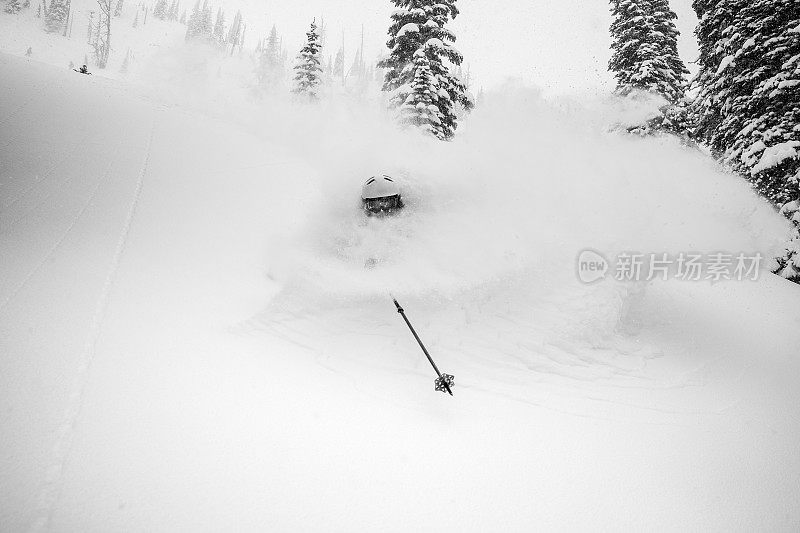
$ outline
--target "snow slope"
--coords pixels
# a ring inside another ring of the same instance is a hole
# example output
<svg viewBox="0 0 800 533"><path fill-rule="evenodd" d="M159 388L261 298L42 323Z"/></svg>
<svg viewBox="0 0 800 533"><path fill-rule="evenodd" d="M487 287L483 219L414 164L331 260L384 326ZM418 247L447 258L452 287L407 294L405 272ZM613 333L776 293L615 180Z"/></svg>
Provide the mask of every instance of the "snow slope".
<svg viewBox="0 0 800 533"><path fill-rule="evenodd" d="M573 268L577 251L769 251L786 226L737 179L720 173L701 155L665 141L633 141L602 133L609 106L550 108L525 89L508 87L475 113L456 142L444 145L397 133L372 109L331 101L318 111L233 98L221 109L199 106L202 94L179 104L166 93L0 54L0 529L5 531L230 530L742 530L796 531L800 525L800 413L797 287L765 274L758 282L579 284ZM392 221L363 221L353 201L362 178L379 166L405 177L408 211ZM442 369L456 375L455 398L433 392L433 373L387 297L397 295ZM381 261L377 268L363 269L371 256Z"/></svg>

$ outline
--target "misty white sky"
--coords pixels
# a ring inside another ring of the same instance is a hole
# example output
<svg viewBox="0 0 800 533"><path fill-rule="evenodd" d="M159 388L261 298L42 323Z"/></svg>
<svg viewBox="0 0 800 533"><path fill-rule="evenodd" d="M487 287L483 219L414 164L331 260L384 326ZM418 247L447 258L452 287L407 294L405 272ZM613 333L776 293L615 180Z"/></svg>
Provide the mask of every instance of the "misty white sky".
<svg viewBox="0 0 800 533"><path fill-rule="evenodd" d="M456 46L463 54L473 76L475 87L492 88L510 77L518 77L542 87L549 94L594 92L612 88L614 83L605 68L610 54L608 28L610 22L609 3L604 0L501 0L493 2L482 0L458 0L461 14L451 26L458 39ZM387 0L223 0L227 11L241 7L249 27L248 41L256 42L257 34L266 32L272 24L276 24L292 57L301 45L311 19L324 17L329 45L326 54L336 54L345 31L346 54L350 59L360 40L361 24L364 23L366 56L373 57L384 50L390 13L395 7ZM678 26L681 32L680 53L687 63L696 59L697 47L692 33L697 21L691 6L691 0L671 0L672 9L679 15Z"/></svg>

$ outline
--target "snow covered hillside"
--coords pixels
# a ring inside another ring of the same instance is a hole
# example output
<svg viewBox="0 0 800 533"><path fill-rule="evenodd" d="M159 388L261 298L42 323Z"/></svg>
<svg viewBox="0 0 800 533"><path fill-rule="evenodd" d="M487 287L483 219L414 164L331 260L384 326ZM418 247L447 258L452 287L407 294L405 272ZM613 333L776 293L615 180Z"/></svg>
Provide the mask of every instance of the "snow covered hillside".
<svg viewBox="0 0 800 533"><path fill-rule="evenodd" d="M513 86L487 98L453 143L435 143L397 132L369 105L333 101L313 109L199 93L189 102L171 100L170 93L0 54L0 530L108 531L627 530L797 531L800 526L800 380L798 287L765 272L758 281L621 283L611 279L585 286L576 278L575 257L585 247L602 251L771 253L786 224L737 178L719 173L706 156L668 141L627 139L603 132L615 109L601 102L547 106L532 92ZM408 210L393 220L364 220L357 205L362 180L381 169L403 178ZM433 391L433 372L394 308L388 293L397 296L442 370L456 375L454 398Z"/></svg>

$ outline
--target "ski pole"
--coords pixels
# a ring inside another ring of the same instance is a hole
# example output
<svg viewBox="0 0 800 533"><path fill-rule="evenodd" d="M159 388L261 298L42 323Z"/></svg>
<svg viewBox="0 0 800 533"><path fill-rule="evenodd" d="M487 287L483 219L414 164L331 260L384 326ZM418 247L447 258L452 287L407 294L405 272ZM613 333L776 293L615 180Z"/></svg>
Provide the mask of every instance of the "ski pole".
<svg viewBox="0 0 800 533"><path fill-rule="evenodd" d="M404 310L395 298L392 298L399 314L401 315L435 371L438 377L435 381L435 388L437 391L446 392L453 396L451 388L454 384L454 376L447 374L442 374L439 370L423 343L405 314Z"/></svg>

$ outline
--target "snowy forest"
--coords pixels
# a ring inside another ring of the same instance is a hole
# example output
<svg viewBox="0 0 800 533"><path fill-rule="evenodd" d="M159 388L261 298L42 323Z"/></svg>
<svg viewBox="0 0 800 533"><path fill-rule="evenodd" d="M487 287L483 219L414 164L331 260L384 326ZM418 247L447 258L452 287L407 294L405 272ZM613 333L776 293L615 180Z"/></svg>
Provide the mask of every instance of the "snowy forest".
<svg viewBox="0 0 800 533"><path fill-rule="evenodd" d="M800 312L800 0L509 0L501 5L453 0L311 0L279 4L257 0L0 0L0 531L364 531L623 530L800 531Z"/></svg>

